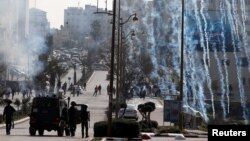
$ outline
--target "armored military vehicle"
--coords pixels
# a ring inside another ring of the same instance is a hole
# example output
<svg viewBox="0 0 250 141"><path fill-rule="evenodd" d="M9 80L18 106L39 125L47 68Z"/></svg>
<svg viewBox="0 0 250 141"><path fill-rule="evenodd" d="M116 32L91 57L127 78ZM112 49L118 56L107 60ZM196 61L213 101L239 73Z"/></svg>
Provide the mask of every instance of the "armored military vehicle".
<svg viewBox="0 0 250 141"><path fill-rule="evenodd" d="M50 131L54 130L57 131L58 136L63 136L64 130L64 126L62 123L62 118L61 120L62 114L62 110L67 104L65 99L57 97L35 97L33 100L31 109L30 118L30 122L29 132L31 136L32 136L36 135L36 131L38 131L38 133L41 137L44 133L44 130Z"/></svg>

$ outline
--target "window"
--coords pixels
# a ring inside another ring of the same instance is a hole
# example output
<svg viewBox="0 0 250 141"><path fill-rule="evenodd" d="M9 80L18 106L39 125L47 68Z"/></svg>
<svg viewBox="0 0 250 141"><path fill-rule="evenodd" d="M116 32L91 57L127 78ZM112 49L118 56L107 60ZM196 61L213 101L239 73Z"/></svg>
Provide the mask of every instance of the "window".
<svg viewBox="0 0 250 141"><path fill-rule="evenodd" d="M238 65L242 67L247 67L248 65L248 61L247 57L243 57L239 59L239 61Z"/></svg>
<svg viewBox="0 0 250 141"><path fill-rule="evenodd" d="M242 84L245 85L246 83L246 78L244 76L242 79Z"/></svg>
<svg viewBox="0 0 250 141"><path fill-rule="evenodd" d="M224 62L228 67L230 64L230 60L228 59L223 59L221 62L222 65L224 65Z"/></svg>
<svg viewBox="0 0 250 141"><path fill-rule="evenodd" d="M229 90L230 92L233 91L233 87L232 84L229 84Z"/></svg>
<svg viewBox="0 0 250 141"><path fill-rule="evenodd" d="M249 0L245 0L245 3L246 5L250 4L250 1Z"/></svg>

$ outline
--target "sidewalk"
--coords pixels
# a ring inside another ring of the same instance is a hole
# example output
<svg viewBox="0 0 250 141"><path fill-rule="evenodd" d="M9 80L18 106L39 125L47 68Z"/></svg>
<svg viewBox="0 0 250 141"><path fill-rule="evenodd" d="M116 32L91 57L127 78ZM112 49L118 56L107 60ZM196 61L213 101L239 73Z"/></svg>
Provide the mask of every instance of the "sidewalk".
<svg viewBox="0 0 250 141"><path fill-rule="evenodd" d="M30 117L26 117L19 120L15 121L14 120L14 124L17 124L22 123L30 119L28 118ZM0 123L0 128L5 128L6 124L5 126L5 123L1 124Z"/></svg>

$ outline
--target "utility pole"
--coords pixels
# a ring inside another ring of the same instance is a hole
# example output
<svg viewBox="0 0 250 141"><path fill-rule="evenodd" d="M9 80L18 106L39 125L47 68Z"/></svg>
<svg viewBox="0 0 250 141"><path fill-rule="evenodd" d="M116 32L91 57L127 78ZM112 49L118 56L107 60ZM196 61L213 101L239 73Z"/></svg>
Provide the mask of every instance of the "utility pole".
<svg viewBox="0 0 250 141"><path fill-rule="evenodd" d="M120 10L121 7L120 0L117 2L119 2L118 7L119 5L118 10L118 40L117 45L118 43L117 50L117 73L116 77L117 75L116 88L116 96L115 117L118 118L118 114L120 101L120 95L122 94L121 91L121 72L120 74L121 66L121 54L122 50L120 44L120 40L121 42L120 37L121 39L120 32L121 34L120 19L120 12L121 8Z"/></svg>
<svg viewBox="0 0 250 141"><path fill-rule="evenodd" d="M180 69L181 67L180 74L180 93L179 100L180 104L178 105L180 105L179 118L179 128L182 132L183 130L183 109L182 111L183 103L183 77L184 71L183 73L184 69L184 5L185 7L184 2L184 0L182 0L182 6L181 21L181 56Z"/></svg>
<svg viewBox="0 0 250 141"><path fill-rule="evenodd" d="M116 0L113 0L113 15L112 32L112 37L111 54L111 60L110 77L110 82L109 89L110 87L109 94L109 103L108 120L108 137L111 137L112 133L112 108L113 92L113 88L114 72L114 55L115 39L115 33L116 17Z"/></svg>

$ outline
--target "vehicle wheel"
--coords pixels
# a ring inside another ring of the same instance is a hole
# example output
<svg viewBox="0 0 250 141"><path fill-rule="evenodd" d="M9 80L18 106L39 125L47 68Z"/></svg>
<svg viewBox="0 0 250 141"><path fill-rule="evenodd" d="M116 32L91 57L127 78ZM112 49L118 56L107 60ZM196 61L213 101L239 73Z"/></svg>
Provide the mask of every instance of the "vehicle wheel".
<svg viewBox="0 0 250 141"><path fill-rule="evenodd" d="M36 132L36 129L33 127L29 127L29 132L31 136L35 136Z"/></svg>
<svg viewBox="0 0 250 141"><path fill-rule="evenodd" d="M40 136L43 136L44 132L44 129L39 129L38 131Z"/></svg>
<svg viewBox="0 0 250 141"><path fill-rule="evenodd" d="M62 127L58 127L57 134L58 132L58 136L63 136L64 130L64 128Z"/></svg>

